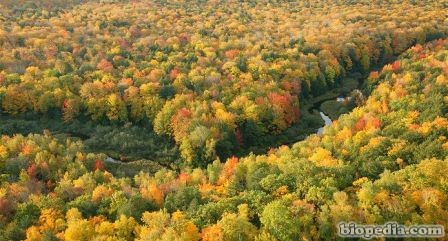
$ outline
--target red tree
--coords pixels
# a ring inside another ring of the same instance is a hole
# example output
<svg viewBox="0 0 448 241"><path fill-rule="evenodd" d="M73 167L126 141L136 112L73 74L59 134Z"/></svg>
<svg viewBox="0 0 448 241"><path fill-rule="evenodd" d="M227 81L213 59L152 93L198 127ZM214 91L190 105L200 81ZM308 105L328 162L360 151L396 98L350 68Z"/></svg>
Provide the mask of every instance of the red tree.
<svg viewBox="0 0 448 241"><path fill-rule="evenodd" d="M102 160L98 159L95 161L95 170L104 170L104 166Z"/></svg>

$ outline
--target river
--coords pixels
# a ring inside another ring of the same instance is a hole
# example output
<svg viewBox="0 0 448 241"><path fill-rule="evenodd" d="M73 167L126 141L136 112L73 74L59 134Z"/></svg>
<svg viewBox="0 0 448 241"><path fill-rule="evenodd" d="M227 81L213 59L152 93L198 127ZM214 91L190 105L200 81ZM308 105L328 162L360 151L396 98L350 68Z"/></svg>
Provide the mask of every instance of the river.
<svg viewBox="0 0 448 241"><path fill-rule="evenodd" d="M107 159L106 157L105 162L114 163L121 164L119 163L124 163L124 162L111 158L113 157L107 156Z"/></svg>
<svg viewBox="0 0 448 241"><path fill-rule="evenodd" d="M319 113L321 117L324 121L325 125L321 127L317 130L317 134L320 135L322 135L324 127L328 125L331 125L332 124L332 120L323 112L322 111L320 112Z"/></svg>
<svg viewBox="0 0 448 241"><path fill-rule="evenodd" d="M321 117L324 121L324 126L318 128L317 133L318 135L322 135L323 134L323 130L325 126L330 125L332 124L332 120L327 114L320 110L319 113ZM341 97L337 97L336 100L338 102L342 102L349 101L353 98L350 96L351 97L339 96ZM321 102L318 104L319 106L315 106L314 105L313 110L318 110L320 109L320 104L323 102Z"/></svg>
<svg viewBox="0 0 448 241"><path fill-rule="evenodd" d="M335 97L329 97L331 98L326 98L318 101L312 104L312 105L308 110L309 113L314 114L318 111L320 116L324 122L324 126L318 128L316 133L319 135L322 135L324 127L332 124L332 121L330 117L320 109L321 104L326 101L333 100L335 99ZM339 98L341 97L336 97L336 100Z"/></svg>

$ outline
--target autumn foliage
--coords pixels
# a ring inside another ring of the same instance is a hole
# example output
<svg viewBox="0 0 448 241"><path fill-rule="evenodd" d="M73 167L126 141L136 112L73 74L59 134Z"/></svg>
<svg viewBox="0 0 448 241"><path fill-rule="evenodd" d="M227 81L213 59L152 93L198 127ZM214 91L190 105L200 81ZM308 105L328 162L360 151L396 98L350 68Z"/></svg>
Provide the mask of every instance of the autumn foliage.
<svg viewBox="0 0 448 241"><path fill-rule="evenodd" d="M440 1L323 1L153 1L3 0L0 6L0 240L159 240L163 241L236 240L338 240L337 223L350 221L365 224L378 224L393 220L403 224L439 224L448 229L448 203L446 174L448 170L448 47L445 5ZM343 85L348 75L364 79L358 87L364 98L356 108L334 120L320 133L307 136L298 141L280 137L282 133L302 134L300 124L317 122L310 110L302 108ZM62 119L63 131L41 131L37 116L47 120ZM77 136L65 130L77 129L86 134ZM276 137L281 145L266 145ZM265 152L254 148L260 146L270 150ZM147 157L133 155L137 152L144 152Z"/></svg>

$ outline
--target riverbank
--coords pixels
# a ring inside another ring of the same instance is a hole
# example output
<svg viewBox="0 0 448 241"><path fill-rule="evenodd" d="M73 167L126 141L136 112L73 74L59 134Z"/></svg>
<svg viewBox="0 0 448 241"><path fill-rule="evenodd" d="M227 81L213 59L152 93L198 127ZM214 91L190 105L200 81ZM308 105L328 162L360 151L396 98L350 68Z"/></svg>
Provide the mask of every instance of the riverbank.
<svg viewBox="0 0 448 241"><path fill-rule="evenodd" d="M106 154L110 159L104 163L109 168L124 175L143 169L152 172L161 168L171 169L178 166L182 163L177 146L170 139L156 135L151 127L137 124L116 125L105 123L95 123L86 118L67 123L62 121L61 117L57 113L46 116L33 113L26 113L14 116L0 114L0 135L9 135L18 134L27 135L31 133L42 133L45 129L57 137L64 138L68 137L81 140L87 151ZM351 75L343 81L343 85L313 99L301 101L301 117L299 121L278 135L268 135L258 138L263 145L255 146L247 146L234 154L238 156L245 156L250 153L259 154L265 153L271 148L275 148L282 145L291 145L304 139L308 136L317 132L325 123L320 114L322 103L335 100L339 96L347 94L359 86L360 77Z"/></svg>
<svg viewBox="0 0 448 241"><path fill-rule="evenodd" d="M84 148L87 152L98 153L102 153L122 163L135 163L131 165L137 166L136 161L144 160L145 163L152 163L146 167L142 165L145 170L150 170L150 167L162 167L171 169L181 163L180 156L178 148L171 139L155 134L151 127L140 124L126 124L122 125L116 124L96 123L92 121L83 119L78 120L68 123L63 121L57 114L49 116L40 115L33 113L25 113L14 116L0 114L0 135L10 135L21 134L25 136L29 134L41 134L45 131L47 131L57 138L63 140L69 138L82 141ZM157 168L150 172L154 172L161 168Z"/></svg>
<svg viewBox="0 0 448 241"><path fill-rule="evenodd" d="M304 140L309 135L318 133L331 119L337 119L338 115L329 115L324 111L321 110L321 105L326 102L331 101L335 101L338 97L349 95L354 89L358 89L362 87L364 78L360 73L353 73L348 76L342 81L342 85L331 90L324 94L305 100L300 100L301 117L298 121L281 133L273 136L264 137L260 137L260 141L265 141L268 137L271 142L264 146L247 147L245 151L237 154L237 156L244 156L249 153L260 154L266 153L271 148L276 148L283 145L291 146L297 142ZM329 119L323 118L320 112L325 116L330 118ZM348 108L344 114L352 110Z"/></svg>
<svg viewBox="0 0 448 241"><path fill-rule="evenodd" d="M352 90L361 88L363 82L363 78L361 74L357 73L352 74L343 80L343 85L335 88L322 95L312 98L308 100L301 100L301 111L306 110L312 114L319 114L314 112L314 110L319 110L322 104L327 101L331 101L335 100L339 97L348 95Z"/></svg>

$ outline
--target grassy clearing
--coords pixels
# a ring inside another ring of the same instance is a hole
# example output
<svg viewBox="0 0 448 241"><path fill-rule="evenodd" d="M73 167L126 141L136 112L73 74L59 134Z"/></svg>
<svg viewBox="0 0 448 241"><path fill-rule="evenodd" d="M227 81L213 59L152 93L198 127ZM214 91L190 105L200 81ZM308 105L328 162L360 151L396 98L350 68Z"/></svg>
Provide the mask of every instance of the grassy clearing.
<svg viewBox="0 0 448 241"><path fill-rule="evenodd" d="M352 75L348 77L343 80L343 85L325 93L325 94L306 100L301 100L301 109L302 111L311 109L317 103L321 103L327 100L335 99L340 96L344 94L348 94L353 90L357 88L359 84L358 80L362 77L358 74L352 74Z"/></svg>
<svg viewBox="0 0 448 241"><path fill-rule="evenodd" d="M333 120L337 119L340 115L350 112L355 106L355 105L352 101L344 102L339 102L335 100L328 100L330 101L326 101L321 104L320 109L325 113Z"/></svg>

